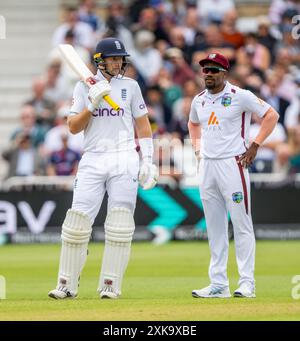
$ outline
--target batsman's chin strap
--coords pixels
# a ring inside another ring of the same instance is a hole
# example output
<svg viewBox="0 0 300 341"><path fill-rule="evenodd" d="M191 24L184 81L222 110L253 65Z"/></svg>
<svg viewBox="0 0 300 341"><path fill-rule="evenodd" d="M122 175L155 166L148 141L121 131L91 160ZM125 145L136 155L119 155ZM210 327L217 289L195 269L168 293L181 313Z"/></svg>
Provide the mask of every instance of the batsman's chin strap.
<svg viewBox="0 0 300 341"><path fill-rule="evenodd" d="M111 77L119 77L110 73L107 69L107 63L103 62L100 64L99 62L98 67L98 68L102 74L103 73L107 74ZM119 74L123 77L126 71L127 67L129 63L127 62L125 57L123 57L123 63Z"/></svg>
<svg viewBox="0 0 300 341"><path fill-rule="evenodd" d="M103 70L102 68L99 67L101 66L98 67L101 73L103 73L107 74L111 77L115 77L116 76L112 74L107 70L106 65L107 64L103 65L100 65L103 67L104 66Z"/></svg>

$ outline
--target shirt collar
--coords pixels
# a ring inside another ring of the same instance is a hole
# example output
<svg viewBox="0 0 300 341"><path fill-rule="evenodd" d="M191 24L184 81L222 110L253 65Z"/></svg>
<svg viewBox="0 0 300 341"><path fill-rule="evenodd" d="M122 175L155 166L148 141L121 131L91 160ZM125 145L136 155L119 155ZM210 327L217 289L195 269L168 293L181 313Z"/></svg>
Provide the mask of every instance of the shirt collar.
<svg viewBox="0 0 300 341"><path fill-rule="evenodd" d="M227 80L224 88L221 92L214 94L210 94L208 90L206 90L205 96L211 99L216 99L223 96L225 93L229 93L230 91L231 85Z"/></svg>
<svg viewBox="0 0 300 341"><path fill-rule="evenodd" d="M103 80L107 80L98 68L95 78L97 81ZM113 77L112 77L110 81L114 80L112 79L116 79L119 77L115 76Z"/></svg>
<svg viewBox="0 0 300 341"><path fill-rule="evenodd" d="M98 68L95 78L97 81L103 80L107 80L106 79L103 75L99 69Z"/></svg>

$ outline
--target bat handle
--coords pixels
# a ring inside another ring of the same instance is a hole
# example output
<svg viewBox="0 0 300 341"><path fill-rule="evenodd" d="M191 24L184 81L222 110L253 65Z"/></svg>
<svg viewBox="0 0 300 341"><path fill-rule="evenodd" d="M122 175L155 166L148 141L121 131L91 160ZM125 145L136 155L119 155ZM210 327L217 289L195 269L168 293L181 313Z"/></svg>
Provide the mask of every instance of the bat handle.
<svg viewBox="0 0 300 341"><path fill-rule="evenodd" d="M120 110L120 106L113 101L109 95L105 95L104 97L103 95L104 100L115 110L118 111Z"/></svg>

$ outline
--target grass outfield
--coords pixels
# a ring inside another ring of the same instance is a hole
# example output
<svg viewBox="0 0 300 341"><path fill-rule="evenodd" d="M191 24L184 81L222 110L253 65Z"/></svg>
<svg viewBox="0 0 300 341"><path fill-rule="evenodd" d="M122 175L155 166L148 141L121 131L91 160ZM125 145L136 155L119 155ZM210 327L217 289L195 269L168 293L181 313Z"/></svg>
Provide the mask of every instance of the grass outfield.
<svg viewBox="0 0 300 341"><path fill-rule="evenodd" d="M191 290L208 285L207 270L209 259L209 250L206 242L173 242L159 247L148 243L137 243L133 244L132 257L125 278L122 297L118 300L100 300L96 292L103 244L91 244L89 257L81 279L80 296L74 300L56 301L47 297L47 292L55 286L60 246L56 245L12 245L0 247L0 275L5 276L7 288L7 299L0 301L0 320L122 320L170 320L300 320L300 301L291 298L292 277L300 274L300 241L278 241L266 242L258 241L257 245L256 266L257 299L196 299L191 297ZM232 291L236 288L238 277L234 255L234 246L231 242L230 249L228 273Z"/></svg>

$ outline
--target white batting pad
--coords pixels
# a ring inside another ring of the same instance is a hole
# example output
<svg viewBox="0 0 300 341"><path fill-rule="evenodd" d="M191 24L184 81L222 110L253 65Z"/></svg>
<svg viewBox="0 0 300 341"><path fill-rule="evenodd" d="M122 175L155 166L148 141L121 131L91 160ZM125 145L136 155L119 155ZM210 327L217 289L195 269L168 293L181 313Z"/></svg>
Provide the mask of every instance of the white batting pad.
<svg viewBox="0 0 300 341"><path fill-rule="evenodd" d="M87 248L91 233L91 223L89 218L86 214L70 209L67 212L62 228L62 246L60 260L59 272L57 288L66 286L73 295L77 295L80 274L87 258Z"/></svg>
<svg viewBox="0 0 300 341"><path fill-rule="evenodd" d="M129 209L121 207L116 207L111 209L106 218L105 225L105 246L100 277L98 291L100 292L104 290L113 292L118 295L121 295L121 290L122 280L127 267L130 255L131 245L131 241L134 233L135 225L132 212Z"/></svg>

